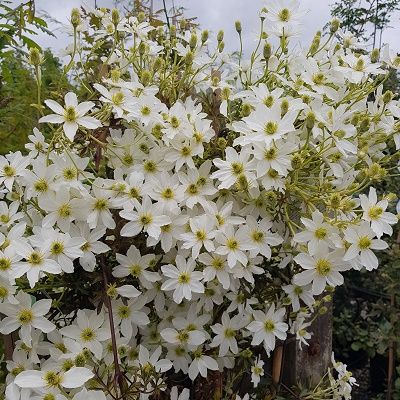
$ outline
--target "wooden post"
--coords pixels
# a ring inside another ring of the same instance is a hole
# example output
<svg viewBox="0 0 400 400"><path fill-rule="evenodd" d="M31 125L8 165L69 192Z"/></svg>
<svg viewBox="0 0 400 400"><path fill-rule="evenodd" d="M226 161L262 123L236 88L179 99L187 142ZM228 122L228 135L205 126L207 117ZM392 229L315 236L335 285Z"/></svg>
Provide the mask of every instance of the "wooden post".
<svg viewBox="0 0 400 400"><path fill-rule="evenodd" d="M303 345L301 351L297 340L288 340L285 349L283 373L282 382L289 387L300 384L308 388L312 388L316 386L327 372L328 368L331 364L332 344L332 302L324 303L328 309L326 313L318 316L310 327L308 332L312 332L312 336L309 342L309 346Z"/></svg>

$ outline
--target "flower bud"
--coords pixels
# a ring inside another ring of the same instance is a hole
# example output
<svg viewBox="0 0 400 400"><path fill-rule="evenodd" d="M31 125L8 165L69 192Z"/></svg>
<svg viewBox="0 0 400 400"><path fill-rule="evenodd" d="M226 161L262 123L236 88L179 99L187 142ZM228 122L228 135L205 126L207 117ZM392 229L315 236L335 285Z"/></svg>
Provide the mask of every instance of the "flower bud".
<svg viewBox="0 0 400 400"><path fill-rule="evenodd" d="M72 27L77 27L81 22L80 10L77 8L73 8L71 12L71 24L74 26Z"/></svg>
<svg viewBox="0 0 400 400"><path fill-rule="evenodd" d="M185 64L188 66L192 65L194 57L194 53L193 55L192 51L191 51L187 52L187 53L185 57Z"/></svg>
<svg viewBox="0 0 400 400"><path fill-rule="evenodd" d="M240 35L242 31L242 26L240 21L236 21L235 24L235 28L238 34Z"/></svg>
<svg viewBox="0 0 400 400"><path fill-rule="evenodd" d="M267 63L270 58L272 53L272 48L271 46L267 41L264 45L263 54L265 60Z"/></svg>
<svg viewBox="0 0 400 400"><path fill-rule="evenodd" d="M333 18L330 23L330 30L331 34L333 34L337 32L339 30L340 26L340 20L336 18Z"/></svg>
<svg viewBox="0 0 400 400"><path fill-rule="evenodd" d="M293 154L291 158L291 164L293 169L296 170L301 168L303 161L301 156L299 155L301 154Z"/></svg>
<svg viewBox="0 0 400 400"><path fill-rule="evenodd" d="M176 36L176 29L175 25L171 25L170 30L170 34L171 38L177 37Z"/></svg>
<svg viewBox="0 0 400 400"><path fill-rule="evenodd" d="M394 95L392 91L388 90L383 94L382 99L384 103L384 104L388 104L393 99Z"/></svg>
<svg viewBox="0 0 400 400"><path fill-rule="evenodd" d="M224 37L224 31L222 30L220 30L217 35L217 41L219 42L223 41Z"/></svg>
<svg viewBox="0 0 400 400"><path fill-rule="evenodd" d="M363 134L363 132L367 132L370 128L370 121L368 117L364 117L366 118L363 118L360 124L360 130Z"/></svg>
<svg viewBox="0 0 400 400"><path fill-rule="evenodd" d="M325 306L324 306L322 307L318 310L318 312L321 316L322 315L326 314L328 312L328 308Z"/></svg>
<svg viewBox="0 0 400 400"><path fill-rule="evenodd" d="M139 53L142 57L145 54L146 50L146 44L143 40L139 45L138 48Z"/></svg>
<svg viewBox="0 0 400 400"><path fill-rule="evenodd" d="M371 52L370 56L372 64L373 63L375 63L379 61L380 54L380 50L378 48L374 48Z"/></svg>
<svg viewBox="0 0 400 400"><path fill-rule="evenodd" d="M189 41L189 46L191 50L195 49L197 44L197 37L196 33L192 33L192 34Z"/></svg>
<svg viewBox="0 0 400 400"><path fill-rule="evenodd" d="M341 198L340 194L337 193L333 193L330 197L330 199L329 204L331 208L335 209L339 209L341 204Z"/></svg>
<svg viewBox="0 0 400 400"><path fill-rule="evenodd" d="M141 73L141 82L144 86L148 86L150 83L151 82L152 76L151 72L147 70L143 70Z"/></svg>
<svg viewBox="0 0 400 400"><path fill-rule="evenodd" d="M144 22L146 18L146 14L142 11L143 12L139 12L137 16L138 22L140 23Z"/></svg>
<svg viewBox="0 0 400 400"><path fill-rule="evenodd" d="M219 42L218 46L218 50L221 54L223 52L225 45L223 41L222 41L220 42Z"/></svg>
<svg viewBox="0 0 400 400"><path fill-rule="evenodd" d="M243 103L241 109L241 113L243 117L246 117L250 115L251 111L251 105L247 103Z"/></svg>
<svg viewBox="0 0 400 400"><path fill-rule="evenodd" d="M315 114L311 111L309 112L308 112L306 117L305 122L307 129L311 130L314 127L316 118Z"/></svg>
<svg viewBox="0 0 400 400"><path fill-rule="evenodd" d="M283 99L281 103L281 116L283 117L288 112L289 108L289 101L287 99Z"/></svg>
<svg viewBox="0 0 400 400"><path fill-rule="evenodd" d="M35 47L31 47L29 51L29 56L28 60L29 64L33 65L34 66L38 66L43 63L43 58L41 53L39 49Z"/></svg>
<svg viewBox="0 0 400 400"><path fill-rule="evenodd" d="M111 19L114 25L118 25L118 24L120 21L120 17L119 10L115 8L111 10Z"/></svg>
<svg viewBox="0 0 400 400"><path fill-rule="evenodd" d="M154 70L157 71L163 67L164 63L164 61L162 57L157 57L154 62L153 67Z"/></svg>
<svg viewBox="0 0 400 400"><path fill-rule="evenodd" d="M223 137L219 137L217 140L217 145L219 149L224 150L227 146L227 140Z"/></svg>
<svg viewBox="0 0 400 400"><path fill-rule="evenodd" d="M119 80L121 76L121 72L119 70L115 69L113 70L111 70L110 75L111 79L114 83L119 81Z"/></svg>
<svg viewBox="0 0 400 400"><path fill-rule="evenodd" d="M202 33L201 38L201 40L203 44L208 40L209 36L209 32L208 30L204 30Z"/></svg>

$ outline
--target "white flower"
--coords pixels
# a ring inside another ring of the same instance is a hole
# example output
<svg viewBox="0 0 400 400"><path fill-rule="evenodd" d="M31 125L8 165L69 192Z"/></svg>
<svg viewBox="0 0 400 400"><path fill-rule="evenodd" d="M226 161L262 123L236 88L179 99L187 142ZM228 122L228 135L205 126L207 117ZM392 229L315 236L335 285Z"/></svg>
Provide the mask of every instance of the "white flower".
<svg viewBox="0 0 400 400"><path fill-rule="evenodd" d="M30 295L21 291L15 296L15 297L19 304L10 304L4 303L0 304L0 312L6 315L6 317L0 321L0 332L4 334L9 334L20 328L20 336L23 341L28 347L31 346L32 336L32 328L38 329L45 333L49 333L55 329L55 325L43 316L48 313L51 307L51 300L46 299L40 300L33 304Z"/></svg>
<svg viewBox="0 0 400 400"><path fill-rule="evenodd" d="M320 245L318 249L314 255L303 253L298 254L294 259L294 261L306 270L294 276L293 281L294 285L304 286L312 282L312 292L314 295L318 295L322 293L327 285L336 286L343 284L343 276L338 272L348 269L346 262L343 259L344 252L340 249L329 252L327 245Z"/></svg>
<svg viewBox="0 0 400 400"><path fill-rule="evenodd" d="M229 350L234 354L238 354L238 347L236 337L237 333L235 333L245 325L243 316L239 314L235 316L231 319L228 313L224 312L221 318L221 322L211 326L212 330L216 335L210 345L212 347L219 347L219 357L223 357L227 354Z"/></svg>
<svg viewBox="0 0 400 400"><path fill-rule="evenodd" d="M258 358L257 358L251 368L251 373L252 371L251 378L251 382L253 383L254 387L257 387L259 383L261 378L260 377L264 375L264 362Z"/></svg>
<svg viewBox="0 0 400 400"><path fill-rule="evenodd" d="M375 235L368 222L362 222L361 225L352 227L353 226L348 227L344 233L344 237L347 242L351 244L344 256L344 260L351 261L359 257L359 262L357 259L357 263L369 270L378 268L379 263L378 259L372 250L382 250L387 248L388 244L382 240L378 239L374 239Z"/></svg>
<svg viewBox="0 0 400 400"><path fill-rule="evenodd" d="M283 307L275 310L275 306L273 303L265 313L259 310L253 311L254 320L247 327L248 330L253 333L252 345L258 345L264 342L264 347L268 355L273 351L275 347L276 339L285 340L287 335L288 325L283 321L286 311Z"/></svg>
<svg viewBox="0 0 400 400"><path fill-rule="evenodd" d="M207 370L214 370L214 371L218 370L218 365L216 361L211 357L203 354L202 350L200 348L193 353L194 357L192 362L189 367L188 373L190 380L194 381L199 373L203 378L207 378Z"/></svg>
<svg viewBox="0 0 400 400"><path fill-rule="evenodd" d="M149 236L155 239L158 239L161 233L161 227L172 222L169 216L163 215L156 205L152 203L150 198L147 195L143 200L141 205L135 198L133 201L137 211L126 209L120 212L121 217L129 221L121 230L121 235L130 237L135 236L142 231L147 232Z"/></svg>
<svg viewBox="0 0 400 400"><path fill-rule="evenodd" d="M83 346L91 350L98 360L101 360L103 351L103 347L101 343L110 338L110 332L109 328L104 326L104 313L96 314L97 313L83 310L78 310L77 316L75 324L60 329L61 334L75 340Z"/></svg>
<svg viewBox="0 0 400 400"><path fill-rule="evenodd" d="M37 371L36 370L22 371L15 379L15 384L22 388L33 388L56 387L61 386L68 389L77 388L82 386L95 375L87 368L79 367L73 367L66 372L60 371L61 372L49 370Z"/></svg>
<svg viewBox="0 0 400 400"><path fill-rule="evenodd" d="M192 300L192 292L197 293L204 293L204 287L201 281L203 277L202 273L198 271L194 271L196 264L192 258L188 258L186 262L184 257L178 254L175 260L176 266L169 264L161 267L163 274L170 279L168 279L162 284L161 289L167 291L174 290L173 297L174 301L179 304L184 298L188 300Z"/></svg>
<svg viewBox="0 0 400 400"><path fill-rule="evenodd" d="M0 185L4 184L8 191L12 191L13 186L15 179L23 175L25 171L25 169L29 163L29 158L25 157L20 152L16 152L10 154L6 156L0 156Z"/></svg>
<svg viewBox="0 0 400 400"><path fill-rule="evenodd" d="M88 129L95 129L101 126L101 122L94 117L86 116L84 115L94 107L94 103L90 101L78 104L77 96L74 92L70 92L65 95L65 107L63 107L58 103L53 100L45 100L46 105L55 113L40 118L39 122L45 122L50 123L63 124L63 129L66 136L73 142L77 130L80 125Z"/></svg>
<svg viewBox="0 0 400 400"><path fill-rule="evenodd" d="M384 200L378 201L376 192L375 188L370 187L369 196L364 195L360 195L361 206L364 212L362 217L365 221L369 221L371 223L371 227L379 239L384 233L391 235L394 231L390 225L396 224L398 220L394 214L385 211L388 205L388 201Z"/></svg>

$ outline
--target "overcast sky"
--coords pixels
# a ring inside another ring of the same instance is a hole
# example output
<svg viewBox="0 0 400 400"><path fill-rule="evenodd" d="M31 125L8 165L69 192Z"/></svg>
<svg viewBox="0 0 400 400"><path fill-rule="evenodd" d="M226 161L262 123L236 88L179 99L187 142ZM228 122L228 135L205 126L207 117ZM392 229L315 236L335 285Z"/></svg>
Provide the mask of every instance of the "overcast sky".
<svg viewBox="0 0 400 400"><path fill-rule="evenodd" d="M201 27L215 33L220 29L225 30L227 49L237 49L236 41L237 37L234 27L234 20L241 20L243 28L244 42L249 43L254 40L259 26L258 12L269 0L175 0L175 4L184 6L187 10L185 15L189 17L196 16ZM311 40L316 30L321 29L330 18L330 6L335 0L301 0L302 8L307 12L304 18L303 33L297 40L306 44ZM71 9L85 4L95 6L95 0L36 0L37 9L46 11L50 16L64 24L68 22ZM67 34L61 26L54 24L50 24L51 29L58 38L53 38L41 34L37 40L43 47L51 47L58 56L70 41ZM389 43L393 49L400 51L400 16L397 12L392 18L391 24L393 28L386 29L383 36L383 43ZM113 7L113 0L97 0L97 6L102 7ZM154 0L155 9L161 8L162 0ZM171 6L173 0L166 0L167 5ZM16 4L21 1L14 0Z"/></svg>

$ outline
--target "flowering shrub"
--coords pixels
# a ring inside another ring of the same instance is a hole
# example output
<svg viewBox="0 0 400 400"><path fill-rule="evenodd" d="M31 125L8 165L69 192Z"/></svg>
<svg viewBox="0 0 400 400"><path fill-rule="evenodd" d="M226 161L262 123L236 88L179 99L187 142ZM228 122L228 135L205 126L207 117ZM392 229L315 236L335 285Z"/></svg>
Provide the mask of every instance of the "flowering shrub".
<svg viewBox="0 0 400 400"><path fill-rule="evenodd" d="M375 252L387 248L383 234L391 234L398 217L386 210L393 196L378 197L371 183L389 176L397 167L400 107L391 92L381 92L388 69L400 66L399 59L388 50L365 53L353 37L343 35L334 19L325 38L319 31L306 51L293 46L291 38L299 31L301 13L297 2L272 1L260 13L260 33L254 52L243 48L240 23L235 23L241 46L237 57L225 54L223 32L219 32L214 45L206 31L200 32L188 24L153 27L142 14L121 16L117 10L72 11L74 43L65 71L79 84L80 100L73 91L38 105L43 129L31 134L26 155L16 152L0 158L0 181L3 197L0 206L0 245L1 312L0 333L18 335L12 361L8 361L6 399L146 399L155 394L183 400L189 398L190 382L218 371L224 374L223 398L253 398L264 373L264 361L281 341L294 334L300 346L307 346L315 311L323 312L330 290L343 283L342 271L378 268ZM350 398L353 380L342 364L335 363L336 375L327 370L326 388L321 384L308 398L316 399ZM30 56L40 88L40 53L33 49ZM255 392L243 393L240 377L248 372Z"/></svg>

